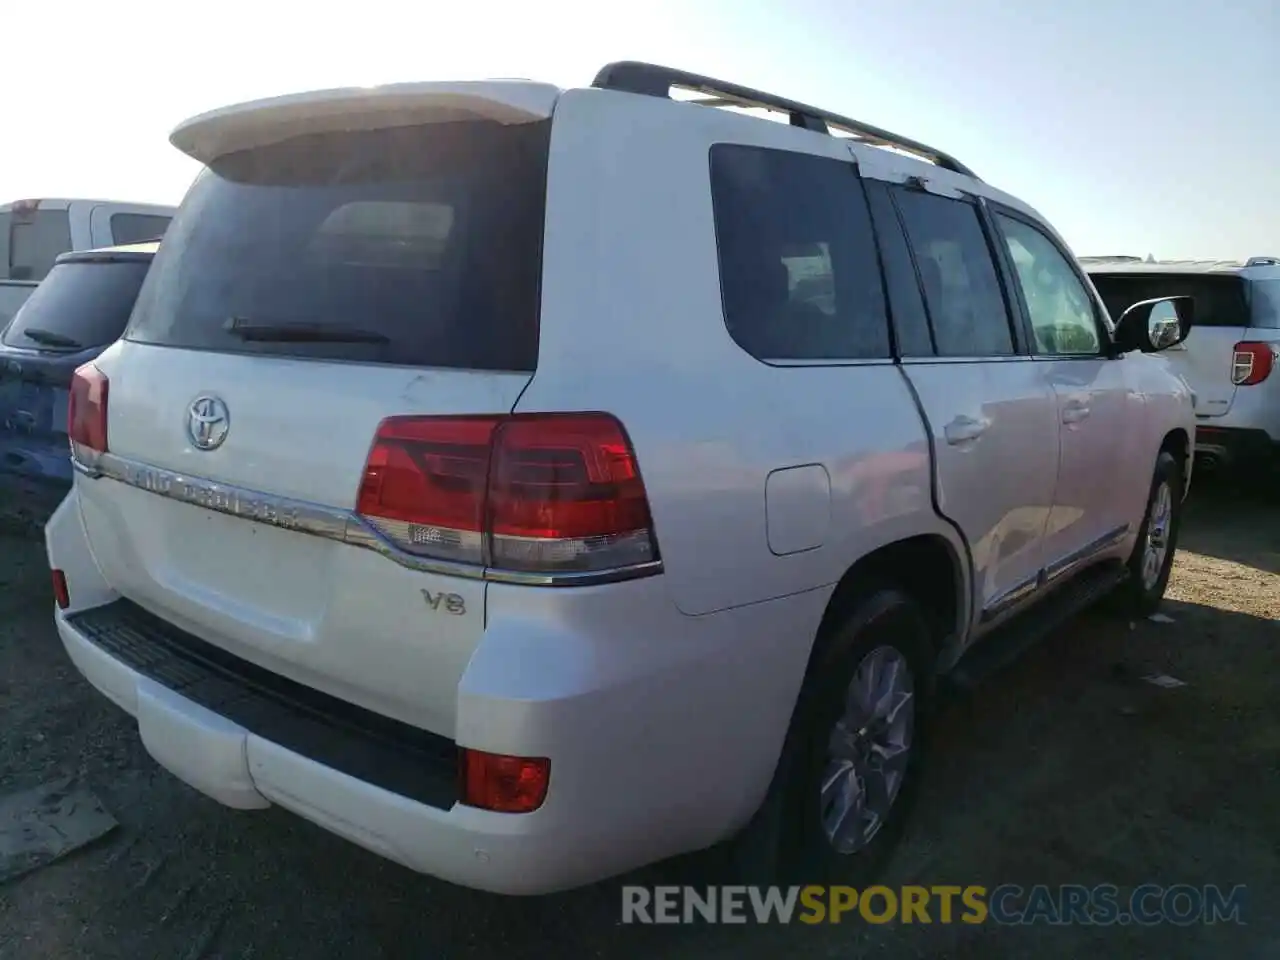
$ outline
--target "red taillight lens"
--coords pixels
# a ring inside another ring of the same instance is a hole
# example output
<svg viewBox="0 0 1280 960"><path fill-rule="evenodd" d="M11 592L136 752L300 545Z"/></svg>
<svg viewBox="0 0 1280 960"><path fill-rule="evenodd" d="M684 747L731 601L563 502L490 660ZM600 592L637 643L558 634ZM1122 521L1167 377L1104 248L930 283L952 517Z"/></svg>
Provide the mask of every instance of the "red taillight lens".
<svg viewBox="0 0 1280 960"><path fill-rule="evenodd" d="M618 420L604 414L515 417L503 423L497 431L489 485L492 563L499 567L523 570L591 570L628 565L655 559L647 496L631 446Z"/></svg>
<svg viewBox="0 0 1280 960"><path fill-rule="evenodd" d="M548 788L550 761L545 758L530 758L499 755L464 748L460 752L461 802L467 805L497 812L514 813L526 813L537 809L544 802Z"/></svg>
<svg viewBox="0 0 1280 960"><path fill-rule="evenodd" d="M69 392L67 433L71 442L74 456L83 462L91 462L96 455L107 452L107 407L109 383L107 377L92 362L81 366L74 372Z"/></svg>
<svg viewBox="0 0 1280 960"><path fill-rule="evenodd" d="M588 572L626 567L657 559L647 496L629 440L618 420L606 414L550 414L501 417L395 417L381 423L368 459L357 500L357 512L400 547L415 554L529 572Z"/></svg>
<svg viewBox="0 0 1280 960"><path fill-rule="evenodd" d="M54 569L51 571L52 577L52 583L55 599L58 607L64 610L68 608L70 603L69 592L65 575L63 571L59 569Z"/></svg>
<svg viewBox="0 0 1280 960"><path fill-rule="evenodd" d="M458 418L398 417L381 422L368 458L357 498L357 510L398 546L415 554L472 563L483 563L483 524L485 495L493 432L498 421L493 417Z"/></svg>
<svg viewBox="0 0 1280 960"><path fill-rule="evenodd" d="M1270 344L1257 342L1241 342L1234 345L1231 373L1232 383L1241 386L1255 385L1267 379L1274 367L1275 355Z"/></svg>

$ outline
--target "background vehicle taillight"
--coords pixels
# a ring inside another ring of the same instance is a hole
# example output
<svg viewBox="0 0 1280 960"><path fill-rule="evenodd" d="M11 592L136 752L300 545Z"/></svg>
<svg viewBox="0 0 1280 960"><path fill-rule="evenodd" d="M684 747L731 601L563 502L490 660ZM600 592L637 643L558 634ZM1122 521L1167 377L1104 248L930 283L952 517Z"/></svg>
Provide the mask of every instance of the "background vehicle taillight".
<svg viewBox="0 0 1280 960"><path fill-rule="evenodd" d="M73 375L69 391L67 431L71 444L73 456L83 464L92 464L99 455L108 451L107 432L107 406L109 382L107 377L91 362L78 367Z"/></svg>
<svg viewBox="0 0 1280 960"><path fill-rule="evenodd" d="M1267 343L1244 341L1234 345L1231 373L1231 382L1239 386L1255 385L1267 379L1273 369L1275 358L1271 345Z"/></svg>
<svg viewBox="0 0 1280 960"><path fill-rule="evenodd" d="M423 557L483 564L499 569L536 573L593 572L630 567L658 558L646 493L632 447L620 423L609 414L523 414L504 417L391 417L380 424L365 469L357 501L357 512L400 548Z"/></svg>

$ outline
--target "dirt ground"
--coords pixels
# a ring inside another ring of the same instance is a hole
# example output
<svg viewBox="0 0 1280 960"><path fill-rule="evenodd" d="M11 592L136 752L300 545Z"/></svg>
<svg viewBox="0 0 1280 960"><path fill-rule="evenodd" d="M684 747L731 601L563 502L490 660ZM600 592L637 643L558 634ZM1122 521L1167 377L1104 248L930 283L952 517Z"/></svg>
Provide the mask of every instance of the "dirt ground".
<svg viewBox="0 0 1280 960"><path fill-rule="evenodd" d="M60 861L0 887L0 958L184 958L597 957L1033 957L1044 960L1096 957L1280 957L1280 706L1280 497L1266 504L1204 489L1193 498L1165 611L1174 623L1122 622L1094 612L1063 630L973 696L944 710L913 823L885 881L899 883L1192 884L1248 885L1243 926L978 927L955 924L869 926L857 920L834 927L622 927L617 882L543 899L507 899L463 890L392 865L283 812L240 813L219 807L158 768L141 747L132 720L87 686L70 664L53 630L42 545L29 539L0 538L0 794L71 774L90 786L121 824L114 833ZM1164 690L1135 679L1154 670L1184 679L1185 687ZM654 882L648 870L628 881Z"/></svg>

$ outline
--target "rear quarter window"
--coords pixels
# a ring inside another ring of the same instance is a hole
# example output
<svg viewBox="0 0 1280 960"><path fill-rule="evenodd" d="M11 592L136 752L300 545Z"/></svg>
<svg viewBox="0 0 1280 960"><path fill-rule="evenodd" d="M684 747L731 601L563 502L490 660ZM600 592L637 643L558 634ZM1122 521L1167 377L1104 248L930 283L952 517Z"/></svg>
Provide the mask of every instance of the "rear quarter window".
<svg viewBox="0 0 1280 960"><path fill-rule="evenodd" d="M158 215L126 213L116 213L111 215L109 222L114 244L119 245L138 243L162 238L170 222L170 217Z"/></svg>
<svg viewBox="0 0 1280 960"><path fill-rule="evenodd" d="M710 151L711 184L725 322L735 342L758 360L832 361L887 358L890 354L887 314L870 212L861 182L851 164L801 153L739 145L717 144Z"/></svg>
<svg viewBox="0 0 1280 960"><path fill-rule="evenodd" d="M57 264L26 301L3 334L3 342L7 345L33 349L75 350L108 345L120 337L124 330L148 268L147 261L130 260L105 262L73 262Z"/></svg>
<svg viewBox="0 0 1280 960"><path fill-rule="evenodd" d="M1280 329L1280 279L1252 280L1249 287L1252 324L1256 327L1270 329Z"/></svg>
<svg viewBox="0 0 1280 960"><path fill-rule="evenodd" d="M217 159L196 181L167 232L126 336L132 340L190 349L417 366L532 371L536 361L549 122L505 126L487 121L465 121L389 129L308 135Z"/></svg>

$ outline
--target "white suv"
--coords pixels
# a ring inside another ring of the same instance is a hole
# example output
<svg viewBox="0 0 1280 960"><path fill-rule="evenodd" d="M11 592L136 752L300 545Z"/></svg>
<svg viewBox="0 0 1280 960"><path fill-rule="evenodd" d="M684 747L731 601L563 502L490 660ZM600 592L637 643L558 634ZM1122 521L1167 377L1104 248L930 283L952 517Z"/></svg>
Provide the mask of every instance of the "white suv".
<svg viewBox="0 0 1280 960"><path fill-rule="evenodd" d="M572 887L741 834L750 865L812 881L876 863L898 833L920 757L917 721L941 674L968 681L1085 604L1118 589L1140 606L1158 603L1169 574L1195 424L1187 387L1154 352L1144 304L1114 325L1065 245L1035 212L933 148L798 103L668 68L626 62L605 67L591 88L563 90L525 81L434 83L301 94L217 110L179 126L171 141L206 165L168 231L123 339L77 373L69 417L77 482L46 528L60 633L72 660L97 688L134 716L150 754L184 781L233 808L283 806L411 868L493 892L534 893ZM732 107L778 110L790 123L770 122Z"/></svg>
<svg viewBox="0 0 1280 960"><path fill-rule="evenodd" d="M1243 262L1145 262L1115 258L1092 258L1086 267L1105 304L1117 313L1135 301L1173 295L1191 296L1195 303L1195 326L1187 340L1171 349L1168 356L1174 370L1184 376L1196 397L1197 432L1194 459L1203 466L1238 472L1263 483L1271 491L1280 463L1280 374L1272 375L1280 359L1280 258L1258 256Z"/></svg>

